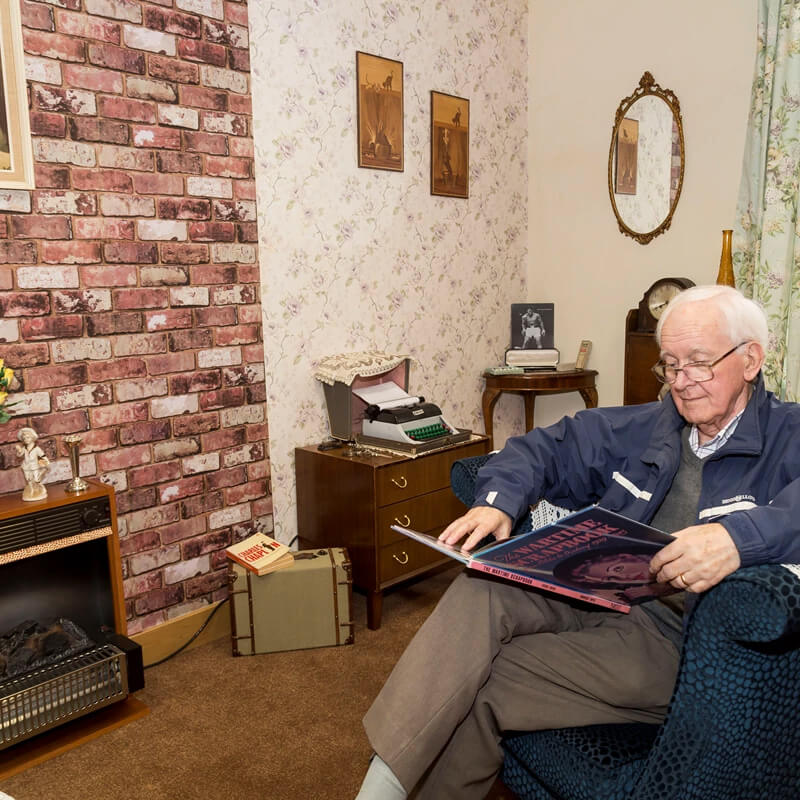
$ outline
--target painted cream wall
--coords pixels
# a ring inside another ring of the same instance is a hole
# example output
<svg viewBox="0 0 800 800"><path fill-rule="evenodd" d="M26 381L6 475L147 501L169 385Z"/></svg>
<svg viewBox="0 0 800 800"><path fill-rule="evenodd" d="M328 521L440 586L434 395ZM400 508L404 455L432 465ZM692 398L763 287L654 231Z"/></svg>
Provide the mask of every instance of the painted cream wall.
<svg viewBox="0 0 800 800"><path fill-rule="evenodd" d="M657 278L670 275L686 276L698 283L714 282L718 268L722 228L732 227L743 151L754 56L757 14L755 0L688 0L624 2L617 0L531 0L529 7L530 98L529 107L529 251L527 299L555 303L556 346L562 350L562 361L573 360L582 337L594 342L589 366L599 370L598 387L602 406L622 403L624 324L627 310L636 306L646 288ZM619 233L607 192L607 164L612 122L620 100L632 92L647 69L659 84L674 91L681 102L687 154L684 187L671 229L645 247ZM577 394L537 399L536 423L548 424L583 407Z"/></svg>

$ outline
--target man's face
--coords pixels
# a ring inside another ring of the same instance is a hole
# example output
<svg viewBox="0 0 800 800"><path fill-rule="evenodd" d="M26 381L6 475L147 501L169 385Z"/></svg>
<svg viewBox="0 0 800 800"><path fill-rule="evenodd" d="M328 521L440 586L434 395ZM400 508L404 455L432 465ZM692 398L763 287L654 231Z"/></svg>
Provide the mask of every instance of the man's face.
<svg viewBox="0 0 800 800"><path fill-rule="evenodd" d="M670 388L673 399L680 414L689 422L697 425L701 434L701 442L710 439L734 416L746 406L750 391L749 381L757 375L762 359L757 357L762 349L755 343L738 349L713 367L714 377L706 382L692 382L681 372ZM678 366L697 361L712 362L739 343L730 341L721 312L708 300L685 305L672 312L664 324L661 333L661 358L667 364Z"/></svg>

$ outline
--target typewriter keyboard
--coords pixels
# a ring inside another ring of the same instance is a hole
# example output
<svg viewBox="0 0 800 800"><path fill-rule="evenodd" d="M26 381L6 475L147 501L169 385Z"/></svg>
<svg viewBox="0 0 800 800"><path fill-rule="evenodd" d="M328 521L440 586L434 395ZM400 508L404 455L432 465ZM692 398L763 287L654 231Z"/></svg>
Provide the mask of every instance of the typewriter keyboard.
<svg viewBox="0 0 800 800"><path fill-rule="evenodd" d="M451 430L440 422L433 424L416 428L405 432L412 439L416 441L426 441L441 436L450 434Z"/></svg>

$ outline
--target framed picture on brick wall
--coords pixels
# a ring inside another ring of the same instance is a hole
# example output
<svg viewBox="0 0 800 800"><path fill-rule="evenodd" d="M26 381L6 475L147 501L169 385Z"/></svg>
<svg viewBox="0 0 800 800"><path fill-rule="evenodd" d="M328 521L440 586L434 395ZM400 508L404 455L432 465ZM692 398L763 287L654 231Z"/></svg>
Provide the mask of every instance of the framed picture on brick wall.
<svg viewBox="0 0 800 800"><path fill-rule="evenodd" d="M31 141L19 2L0 2L0 188L30 189L34 187L32 146Z"/></svg>

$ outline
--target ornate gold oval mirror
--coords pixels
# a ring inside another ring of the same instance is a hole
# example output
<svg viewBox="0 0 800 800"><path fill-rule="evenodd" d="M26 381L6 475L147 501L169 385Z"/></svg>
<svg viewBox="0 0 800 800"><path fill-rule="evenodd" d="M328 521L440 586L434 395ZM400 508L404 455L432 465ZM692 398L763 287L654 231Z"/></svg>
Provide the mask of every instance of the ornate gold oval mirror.
<svg viewBox="0 0 800 800"><path fill-rule="evenodd" d="M679 100L671 90L661 88L654 80L651 72L645 72L634 92L621 101L615 116L608 162L608 186L612 206L620 231L645 245L669 228L681 193L685 166L684 138Z"/></svg>

